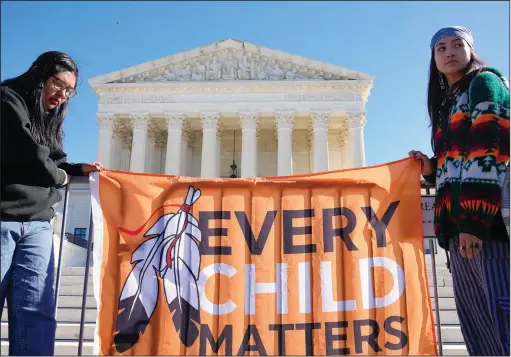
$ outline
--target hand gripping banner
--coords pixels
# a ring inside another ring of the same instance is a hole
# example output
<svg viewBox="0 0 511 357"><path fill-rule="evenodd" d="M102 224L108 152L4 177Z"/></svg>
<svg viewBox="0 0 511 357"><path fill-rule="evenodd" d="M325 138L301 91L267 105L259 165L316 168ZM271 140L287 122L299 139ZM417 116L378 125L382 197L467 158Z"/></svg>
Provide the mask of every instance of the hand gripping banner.
<svg viewBox="0 0 511 357"><path fill-rule="evenodd" d="M93 281L98 310L94 353L101 355L429 355L437 355L433 316L428 286L421 221L420 165L411 158L378 166L297 176L244 179L212 179L107 171L91 175L94 251Z"/></svg>

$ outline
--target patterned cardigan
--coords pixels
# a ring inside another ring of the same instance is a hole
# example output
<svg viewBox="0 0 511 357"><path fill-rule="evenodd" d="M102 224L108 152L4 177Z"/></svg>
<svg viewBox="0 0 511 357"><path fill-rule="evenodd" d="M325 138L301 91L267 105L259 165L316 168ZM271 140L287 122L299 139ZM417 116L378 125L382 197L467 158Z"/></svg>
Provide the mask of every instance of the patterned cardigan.
<svg viewBox="0 0 511 357"><path fill-rule="evenodd" d="M484 68L482 72L472 79L468 88L457 93L450 108L448 120L438 128L434 138L435 144L433 162L436 172L424 179L436 184L435 213L435 230L441 247L447 249L447 240L461 233L473 234L480 239L508 239L500 208L501 200L501 190L509 158L510 143L509 138L509 124L510 98L507 82L499 71L491 68Z"/></svg>

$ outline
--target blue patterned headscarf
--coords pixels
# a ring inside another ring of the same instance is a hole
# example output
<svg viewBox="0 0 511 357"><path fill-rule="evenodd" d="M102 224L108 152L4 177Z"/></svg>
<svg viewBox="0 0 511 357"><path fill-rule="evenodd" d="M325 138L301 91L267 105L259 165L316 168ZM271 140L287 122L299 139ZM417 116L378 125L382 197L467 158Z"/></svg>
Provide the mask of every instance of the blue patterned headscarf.
<svg viewBox="0 0 511 357"><path fill-rule="evenodd" d="M467 28L460 26L449 26L451 27L446 27L439 30L433 37L431 41L430 47L431 51L437 43L442 39L448 36L456 36L461 38L466 41L471 48L474 47L472 34Z"/></svg>

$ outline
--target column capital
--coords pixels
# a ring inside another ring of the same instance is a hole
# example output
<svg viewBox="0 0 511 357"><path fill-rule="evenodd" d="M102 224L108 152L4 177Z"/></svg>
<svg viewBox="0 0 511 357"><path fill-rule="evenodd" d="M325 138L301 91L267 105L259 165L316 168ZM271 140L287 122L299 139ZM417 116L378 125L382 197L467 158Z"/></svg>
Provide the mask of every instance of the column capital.
<svg viewBox="0 0 511 357"><path fill-rule="evenodd" d="M192 131L190 131L185 137L187 141L188 148L192 149L195 148L196 138L195 133Z"/></svg>
<svg viewBox="0 0 511 357"><path fill-rule="evenodd" d="M349 125L350 129L355 128L361 128L365 126L366 121L365 116L365 112L348 112L347 114L349 121Z"/></svg>
<svg viewBox="0 0 511 357"><path fill-rule="evenodd" d="M183 130L183 126L185 121L185 117L184 113L166 112L164 114L165 120L168 130Z"/></svg>
<svg viewBox="0 0 511 357"><path fill-rule="evenodd" d="M309 150L313 147L314 139L313 131L312 127L310 127L307 132L308 140L308 146Z"/></svg>
<svg viewBox="0 0 511 357"><path fill-rule="evenodd" d="M219 123L217 126L217 130L216 134L217 140L221 140L223 137L224 133L225 129L224 131L224 126Z"/></svg>
<svg viewBox="0 0 511 357"><path fill-rule="evenodd" d="M220 118L220 113L218 112L201 112L200 115L201 123L203 130L211 130L215 129L216 130L218 126L218 122Z"/></svg>
<svg viewBox="0 0 511 357"><path fill-rule="evenodd" d="M191 135L192 131L189 123L185 121L183 122L182 133L182 137L185 138L189 137Z"/></svg>
<svg viewBox="0 0 511 357"><path fill-rule="evenodd" d="M313 129L313 130L320 129L328 129L328 125L330 113L330 111L315 111L311 112L311 121Z"/></svg>
<svg viewBox="0 0 511 357"><path fill-rule="evenodd" d="M279 131L283 129L288 129L292 130L293 129L294 119L294 111L279 111L275 112L275 117L276 121L277 131Z"/></svg>
<svg viewBox="0 0 511 357"><path fill-rule="evenodd" d="M97 113L97 122L100 129L106 129L113 130L115 126L115 115L112 113Z"/></svg>
<svg viewBox="0 0 511 357"><path fill-rule="evenodd" d="M259 112L255 111L249 112L250 111L246 111L242 112L239 112L239 122L241 126L242 130L257 130L258 126L258 124Z"/></svg>
<svg viewBox="0 0 511 357"><path fill-rule="evenodd" d="M192 134L190 130L187 129L189 128L184 127L182 133L181 140L184 142L190 147L191 138Z"/></svg>
<svg viewBox="0 0 511 357"><path fill-rule="evenodd" d="M167 135L166 133L162 131L159 131L155 133L154 140L156 148L161 150L165 149L167 140Z"/></svg>
<svg viewBox="0 0 511 357"><path fill-rule="evenodd" d="M132 117L131 122L134 130L142 130L147 131L149 126L150 121L150 117L149 113L145 112L140 112L142 113L132 113Z"/></svg>
<svg viewBox="0 0 511 357"><path fill-rule="evenodd" d="M341 150L345 149L346 148L349 141L349 121L350 120L346 119L343 121L343 125L337 137L337 141Z"/></svg>
<svg viewBox="0 0 511 357"><path fill-rule="evenodd" d="M119 121L116 121L114 129L114 133L120 140L124 148L130 148L132 143L132 132L130 128L128 127L123 123Z"/></svg>

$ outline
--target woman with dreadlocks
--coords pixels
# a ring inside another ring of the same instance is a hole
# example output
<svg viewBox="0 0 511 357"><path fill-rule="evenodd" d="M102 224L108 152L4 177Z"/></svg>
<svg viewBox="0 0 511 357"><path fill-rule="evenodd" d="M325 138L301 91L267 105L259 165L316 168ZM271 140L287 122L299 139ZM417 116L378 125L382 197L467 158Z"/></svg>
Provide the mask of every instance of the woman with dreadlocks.
<svg viewBox="0 0 511 357"><path fill-rule="evenodd" d="M509 355L510 317L509 313L510 253L508 228L509 224L502 214L509 211L502 209L502 203L510 200L502 193L509 184L509 85L498 70L486 67L475 53L472 34L465 27L455 26L441 29L433 37L430 44L431 58L428 94L428 109L431 122L431 138L434 155L431 159L419 151L410 151L409 156L421 161L423 178L436 185L435 212L435 229L439 245L446 250L453 279L455 301L463 336L470 355Z"/></svg>
<svg viewBox="0 0 511 357"><path fill-rule="evenodd" d="M74 61L64 53L53 51L40 55L28 71L17 77L2 82L0 88L1 98L1 204L0 208L1 230L1 263L0 314L7 298L9 321L9 355L53 355L56 328L53 284L54 276L53 235L50 222L54 215L53 208L62 198L57 188L67 184L69 174L82 176L101 169L101 164L66 164L66 155L62 149L63 125L70 99L75 95L78 69Z"/></svg>

